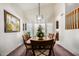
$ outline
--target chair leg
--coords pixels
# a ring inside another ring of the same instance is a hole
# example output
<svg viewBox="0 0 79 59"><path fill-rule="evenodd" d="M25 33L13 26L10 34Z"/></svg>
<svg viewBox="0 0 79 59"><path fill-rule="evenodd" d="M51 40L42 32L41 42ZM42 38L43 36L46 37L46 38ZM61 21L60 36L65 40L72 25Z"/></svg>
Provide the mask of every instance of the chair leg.
<svg viewBox="0 0 79 59"><path fill-rule="evenodd" d="M52 49L53 55L54 56L55 56L54 49Z"/></svg>
<svg viewBox="0 0 79 59"><path fill-rule="evenodd" d="M26 56L27 54L27 48L26 50Z"/></svg>
<svg viewBox="0 0 79 59"><path fill-rule="evenodd" d="M49 52L49 56L51 56L51 49Z"/></svg>
<svg viewBox="0 0 79 59"><path fill-rule="evenodd" d="M34 50L32 50L34 57L35 55Z"/></svg>

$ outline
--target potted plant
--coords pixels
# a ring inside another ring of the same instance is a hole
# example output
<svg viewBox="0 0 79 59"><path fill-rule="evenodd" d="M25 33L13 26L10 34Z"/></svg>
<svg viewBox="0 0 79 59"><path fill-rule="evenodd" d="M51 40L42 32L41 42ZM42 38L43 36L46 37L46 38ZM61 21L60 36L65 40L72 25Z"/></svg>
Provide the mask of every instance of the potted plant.
<svg viewBox="0 0 79 59"><path fill-rule="evenodd" d="M42 26L40 24L37 31L37 37L39 37L39 40L43 40L44 34L44 32L42 30Z"/></svg>

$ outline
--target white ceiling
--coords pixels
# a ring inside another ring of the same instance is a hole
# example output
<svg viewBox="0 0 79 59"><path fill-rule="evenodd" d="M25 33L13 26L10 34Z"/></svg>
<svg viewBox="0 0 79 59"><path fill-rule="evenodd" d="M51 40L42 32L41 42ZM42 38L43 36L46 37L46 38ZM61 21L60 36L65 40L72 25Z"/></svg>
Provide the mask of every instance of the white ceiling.
<svg viewBox="0 0 79 59"><path fill-rule="evenodd" d="M36 3L17 3L16 5L20 7L22 10L26 11L34 8L38 6L37 5Z"/></svg>
<svg viewBox="0 0 79 59"><path fill-rule="evenodd" d="M74 10L74 9L79 7L79 3L66 3L65 6L66 6L65 9L66 13L70 12L70 11Z"/></svg>
<svg viewBox="0 0 79 59"><path fill-rule="evenodd" d="M34 16L38 15L38 3L14 3L10 5L12 5L12 6L17 8L22 11L22 14L25 20L26 19L31 20L32 19L36 20L36 17ZM48 19L46 20L50 19L49 22L53 21L51 19L55 18L53 17L54 13L54 9L55 5L59 4L57 3L40 3L41 14L42 14L44 18L42 19ZM30 16L31 16L31 17L30 18Z"/></svg>
<svg viewBox="0 0 79 59"><path fill-rule="evenodd" d="M32 9L37 8L38 8L38 3L15 3L15 5L17 5L19 7L25 12ZM56 3L40 3L40 7L51 6L52 6Z"/></svg>

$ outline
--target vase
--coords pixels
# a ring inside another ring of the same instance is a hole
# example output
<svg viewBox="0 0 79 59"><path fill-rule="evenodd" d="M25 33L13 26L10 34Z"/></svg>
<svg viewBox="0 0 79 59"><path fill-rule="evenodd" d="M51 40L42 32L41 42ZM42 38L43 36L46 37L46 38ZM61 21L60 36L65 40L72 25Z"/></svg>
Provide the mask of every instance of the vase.
<svg viewBox="0 0 79 59"><path fill-rule="evenodd" d="M39 37L38 41L39 40L43 40L43 37Z"/></svg>

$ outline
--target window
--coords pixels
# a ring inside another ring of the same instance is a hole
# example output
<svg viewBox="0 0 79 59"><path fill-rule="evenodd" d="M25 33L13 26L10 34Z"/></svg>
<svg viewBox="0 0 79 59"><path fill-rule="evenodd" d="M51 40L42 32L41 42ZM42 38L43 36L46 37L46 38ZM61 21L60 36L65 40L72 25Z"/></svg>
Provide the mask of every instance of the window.
<svg viewBox="0 0 79 59"><path fill-rule="evenodd" d="M50 35L48 34L53 32L53 24L51 23L47 23L47 27L46 25L47 29L47 35Z"/></svg>
<svg viewBox="0 0 79 59"><path fill-rule="evenodd" d="M77 8L71 11L71 12L66 14L66 22L65 20L66 24L65 22L65 28L68 29L79 29L79 8Z"/></svg>
<svg viewBox="0 0 79 59"><path fill-rule="evenodd" d="M35 24L31 23L27 23L27 32L30 32L31 36L36 36L37 30L39 25L41 25L43 29L43 31L46 37L49 33L52 33L53 31L53 24L51 23L45 23L47 24L43 23L38 24L40 23L33 23Z"/></svg>

